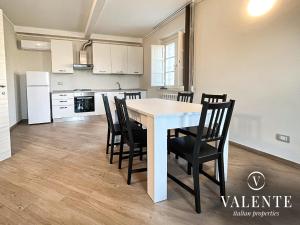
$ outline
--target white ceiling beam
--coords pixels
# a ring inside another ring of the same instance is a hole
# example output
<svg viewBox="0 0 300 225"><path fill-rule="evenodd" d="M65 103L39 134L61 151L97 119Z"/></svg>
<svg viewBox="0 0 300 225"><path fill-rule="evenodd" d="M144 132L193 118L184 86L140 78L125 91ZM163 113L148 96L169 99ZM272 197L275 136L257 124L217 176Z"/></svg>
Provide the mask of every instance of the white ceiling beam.
<svg viewBox="0 0 300 225"><path fill-rule="evenodd" d="M69 37L83 39L85 38L85 34L80 32L65 31L63 30L49 29L32 27L24 26L16 26L15 24L14 29L16 33L28 34L43 35L54 36L65 37Z"/></svg>
<svg viewBox="0 0 300 225"><path fill-rule="evenodd" d="M130 37L122 36L109 35L103 34L91 34L90 39L94 40L105 41L122 42L133 43L137 43L142 44L143 42L143 38Z"/></svg>
<svg viewBox="0 0 300 225"><path fill-rule="evenodd" d="M85 29L85 34L88 39L91 34L92 34L93 28L94 28L101 13L104 7L106 0L94 0L91 8L89 16Z"/></svg>

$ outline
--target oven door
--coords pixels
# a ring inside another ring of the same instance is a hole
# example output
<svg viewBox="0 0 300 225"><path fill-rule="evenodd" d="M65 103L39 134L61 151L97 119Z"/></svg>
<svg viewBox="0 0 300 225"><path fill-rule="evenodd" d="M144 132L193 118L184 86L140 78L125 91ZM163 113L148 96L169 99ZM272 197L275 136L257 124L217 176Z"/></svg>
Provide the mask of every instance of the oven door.
<svg viewBox="0 0 300 225"><path fill-rule="evenodd" d="M74 98L74 109L75 113L92 112L94 112L95 111L94 96L78 96Z"/></svg>

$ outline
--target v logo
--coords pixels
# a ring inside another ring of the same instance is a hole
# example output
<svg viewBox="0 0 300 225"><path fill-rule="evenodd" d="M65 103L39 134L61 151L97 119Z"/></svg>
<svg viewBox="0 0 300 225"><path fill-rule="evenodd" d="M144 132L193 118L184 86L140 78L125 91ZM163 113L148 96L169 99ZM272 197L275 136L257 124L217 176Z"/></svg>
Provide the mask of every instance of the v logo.
<svg viewBox="0 0 300 225"><path fill-rule="evenodd" d="M251 176L253 177L253 181L254 181L256 188L258 185L259 181L261 177L262 176Z"/></svg>
<svg viewBox="0 0 300 225"><path fill-rule="evenodd" d="M265 185L265 177L261 172L255 171L251 173L250 173L247 180L249 188L256 191L261 190Z"/></svg>

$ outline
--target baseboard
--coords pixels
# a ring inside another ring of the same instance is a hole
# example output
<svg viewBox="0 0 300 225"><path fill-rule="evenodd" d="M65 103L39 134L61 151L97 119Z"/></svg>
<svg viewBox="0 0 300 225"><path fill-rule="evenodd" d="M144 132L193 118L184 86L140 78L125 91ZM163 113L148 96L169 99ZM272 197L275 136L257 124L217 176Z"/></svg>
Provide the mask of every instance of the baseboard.
<svg viewBox="0 0 300 225"><path fill-rule="evenodd" d="M28 120L23 119L21 120L12 126L10 127L10 131L11 131L17 127L20 123L27 121Z"/></svg>
<svg viewBox="0 0 300 225"><path fill-rule="evenodd" d="M273 154L266 153L256 149L240 144L233 141L230 141L230 144L236 146L245 150L253 153L256 154L266 157L278 162L283 163L292 167L297 168L295 169L300 169L300 165L298 163L290 161L291 160L284 159L277 156L271 155Z"/></svg>

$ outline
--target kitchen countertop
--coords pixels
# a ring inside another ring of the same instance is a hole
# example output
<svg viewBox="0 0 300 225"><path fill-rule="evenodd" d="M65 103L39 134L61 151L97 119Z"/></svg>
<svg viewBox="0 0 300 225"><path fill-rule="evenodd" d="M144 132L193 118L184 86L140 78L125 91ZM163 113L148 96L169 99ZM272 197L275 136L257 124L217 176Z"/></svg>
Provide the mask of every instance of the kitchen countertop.
<svg viewBox="0 0 300 225"><path fill-rule="evenodd" d="M120 89L122 90L116 89L100 89L84 90L83 91L77 90L78 91L70 90L53 90L52 92L53 94L58 93L66 93L83 92L118 92L135 91L148 91L145 89L135 88L137 89Z"/></svg>

